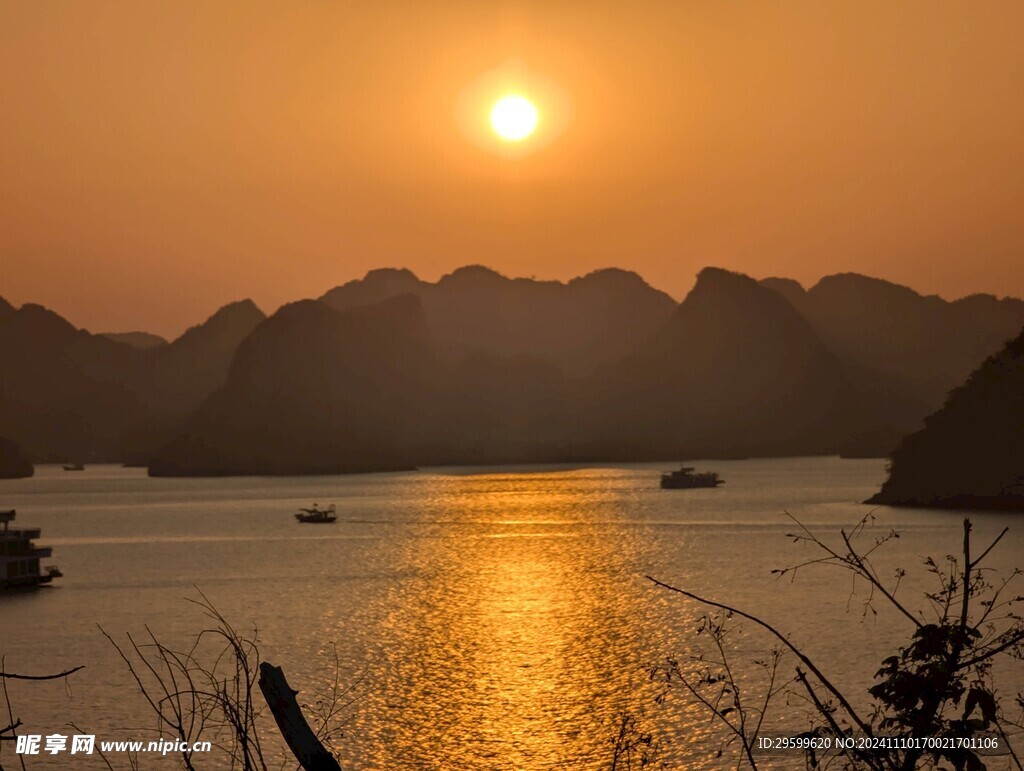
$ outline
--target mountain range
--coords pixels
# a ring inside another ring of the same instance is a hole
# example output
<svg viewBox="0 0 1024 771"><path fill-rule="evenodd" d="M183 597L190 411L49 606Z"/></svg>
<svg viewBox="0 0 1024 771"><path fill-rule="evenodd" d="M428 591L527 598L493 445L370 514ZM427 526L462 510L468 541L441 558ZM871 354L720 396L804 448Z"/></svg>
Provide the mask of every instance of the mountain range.
<svg viewBox="0 0 1024 771"><path fill-rule="evenodd" d="M808 290L788 279L756 280L721 269L706 268L681 304L626 270L603 270L564 283L508 278L482 266L468 266L430 283L403 269L377 270L313 299L286 305L268 318L250 301L232 303L170 343L141 333L92 335L38 305L0 306L0 387L0 435L17 441L34 460L123 460L148 463L154 475L326 473L448 463L661 459L692 457L838 453L883 456L941 405L944 395L1024 326L1024 301L980 295L950 302L855 273L826 277Z"/></svg>
<svg viewBox="0 0 1024 771"><path fill-rule="evenodd" d="M57 314L41 306L30 303L16 309L5 302L0 308L0 361L5 362L0 375L0 434L18 442L29 456L38 461L99 460L134 460L142 462L176 433L182 421L197 409L223 382L237 347L265 317L250 301L229 305L169 344L141 350L134 345L78 329Z"/></svg>
<svg viewBox="0 0 1024 771"><path fill-rule="evenodd" d="M656 333L678 304L668 295L648 285L638 274L618 269L600 270L564 283L523 278L510 279L484 266L463 266L434 283L422 281L408 270L383 269L371 271L362 279L332 289L319 299L336 310L345 310L404 294L417 296L440 356L456 362L481 352L504 357L533 356L551 361L569 376L589 373L599 366L619 360L639 342Z"/></svg>
<svg viewBox="0 0 1024 771"><path fill-rule="evenodd" d="M794 281L783 279L764 279L762 283L778 291L814 328L825 344L840 357L867 370L887 376L893 385L932 404L939 404L950 389L961 384L970 372L1020 330L1024 316L1024 301L1013 298L997 299L990 295L974 295L948 302L936 296L923 296L906 287L852 273L827 276L807 291Z"/></svg>

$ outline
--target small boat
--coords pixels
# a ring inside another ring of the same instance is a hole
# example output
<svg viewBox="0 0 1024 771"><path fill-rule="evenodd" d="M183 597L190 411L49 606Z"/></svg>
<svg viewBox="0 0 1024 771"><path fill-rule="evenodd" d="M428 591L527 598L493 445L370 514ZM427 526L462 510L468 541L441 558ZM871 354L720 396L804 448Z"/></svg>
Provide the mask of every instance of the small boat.
<svg viewBox="0 0 1024 771"><path fill-rule="evenodd" d="M41 567L40 560L51 556L53 548L36 546L33 541L40 536L41 531L37 528L13 529L9 525L16 518L16 510L0 511L0 592L35 588L48 584L63 574L56 566Z"/></svg>
<svg viewBox="0 0 1024 771"><path fill-rule="evenodd" d="M81 471L85 470L85 466L79 462L75 464L63 464L63 471Z"/></svg>
<svg viewBox="0 0 1024 771"><path fill-rule="evenodd" d="M333 523L337 520L335 505L331 504L328 508L324 509L319 508L318 504L314 504L312 508L300 508L295 516L299 523Z"/></svg>
<svg viewBox="0 0 1024 771"><path fill-rule="evenodd" d="M692 467L683 466L677 471L666 472L661 475L661 488L668 489L714 488L725 483L715 472L698 472Z"/></svg>

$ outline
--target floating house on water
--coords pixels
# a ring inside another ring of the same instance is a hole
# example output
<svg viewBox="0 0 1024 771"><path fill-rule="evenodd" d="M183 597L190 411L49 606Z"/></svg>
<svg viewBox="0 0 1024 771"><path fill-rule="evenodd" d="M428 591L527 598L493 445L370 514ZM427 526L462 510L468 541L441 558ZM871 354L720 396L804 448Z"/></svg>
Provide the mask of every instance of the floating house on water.
<svg viewBox="0 0 1024 771"><path fill-rule="evenodd" d="M52 547L37 547L33 541L41 536L40 528L22 529L15 529L10 526L16 516L16 510L0 511L0 592L38 587L50 583L54 579L62 575L57 566L49 566L43 572L40 561L51 556Z"/></svg>

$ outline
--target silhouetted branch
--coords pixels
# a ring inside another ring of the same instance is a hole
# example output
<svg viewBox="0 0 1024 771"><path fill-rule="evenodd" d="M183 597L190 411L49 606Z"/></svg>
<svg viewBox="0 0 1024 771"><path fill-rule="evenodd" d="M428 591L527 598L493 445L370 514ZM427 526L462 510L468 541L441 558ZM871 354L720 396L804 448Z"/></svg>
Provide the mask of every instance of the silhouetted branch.
<svg viewBox="0 0 1024 771"><path fill-rule="evenodd" d="M1024 630L1012 635L1008 640L976 657L964 661L959 664L957 670L964 670L978 665L992 658L996 655L1017 645L1024 642Z"/></svg>
<svg viewBox="0 0 1024 771"><path fill-rule="evenodd" d="M772 572L780 575L814 563L845 567L871 586L868 608L876 591L916 625L910 641L895 654L884 659L868 692L874 701L869 723L859 718L842 694L778 629L753 615L647 577L654 583L710 607L753 622L776 638L801 661L796 677L817 716L817 725L806 737L826 730L840 736L848 719L868 737L979 737L990 731L999 735L1014 767L1024 771L1019 757L1011 745L1007 727L1024 728L1003 713L999 694L990 677L993 660L1001 654L1017 661L1024 660L1024 619L1013 607L1024 601L1024 595L1003 599L1004 590L1022 573L1018 568L1004 581L989 581L980 565L1007 533L1005 528L978 557L972 557L972 524L968 518L963 521L962 556L948 556L942 569L929 557L924 564L937 580L941 590L924 594L936 614L935 623L923 623L893 596L905 571L897 569L895 586L891 591L882 584L868 556L899 534L895 530L874 540L874 544L858 552L853 540L864 533L870 514L850 530L840 530L845 552L831 547L788 513L801 530L788 536L798 542L812 543L828 556ZM837 744L839 759L851 768L879 771L908 771L944 767L943 761L962 771L979 771L985 767L974 748L911 743L905 747L864 748ZM737 697L724 706L683 680L702 705L737 735L746 734L742 714L739 723L727 716L741 706ZM720 693L730 693L739 688L736 676L726 665L720 673L702 674L697 686L724 682ZM809 748L807 760L810 767L820 767L819 758ZM1017 694L1016 702L1024 711L1024 696ZM713 639L722 654L721 639ZM752 754L746 755L751 766L755 766ZM813 684L803 667L817 679Z"/></svg>
<svg viewBox="0 0 1024 771"><path fill-rule="evenodd" d="M975 567L981 563L984 559L1009 531L1009 527L1005 527L1002 531L974 562L969 565L969 569Z"/></svg>
<svg viewBox="0 0 1024 771"><path fill-rule="evenodd" d="M14 673L0 672L0 678L5 679L9 679L35 681L42 681L60 679L68 676L84 668L84 665L80 665L59 673L50 675L44 675L34 676L18 674Z"/></svg>
<svg viewBox="0 0 1024 771"><path fill-rule="evenodd" d="M833 710L823 703L803 671L797 666L796 671L797 679L804 688L819 714L824 717L835 737L843 736L844 732L834 718ZM844 746L841 750L842 754L848 756L852 755L865 762L873 769L884 769L885 767L882 763L883 756L876 756L857 749L855 744L853 749L849 750Z"/></svg>
<svg viewBox="0 0 1024 771"><path fill-rule="evenodd" d="M843 694L833 685L810 659L791 642L788 638L775 628L761 619L730 606L700 597L692 593L665 583L649 575L646 578L659 586L687 597L702 604L720 609L746 619L763 628L775 637L801 661L815 676L828 691L836 698L847 714L867 736L872 736L870 724L862 720Z"/></svg>
<svg viewBox="0 0 1024 771"><path fill-rule="evenodd" d="M850 538L844 530L840 530L841 536L848 550L848 558L857 569L857 573L861 575L883 594L895 608L912 622L918 628L922 627L922 622L900 603L884 586L874 574L869 565L861 556L857 554L851 543Z"/></svg>

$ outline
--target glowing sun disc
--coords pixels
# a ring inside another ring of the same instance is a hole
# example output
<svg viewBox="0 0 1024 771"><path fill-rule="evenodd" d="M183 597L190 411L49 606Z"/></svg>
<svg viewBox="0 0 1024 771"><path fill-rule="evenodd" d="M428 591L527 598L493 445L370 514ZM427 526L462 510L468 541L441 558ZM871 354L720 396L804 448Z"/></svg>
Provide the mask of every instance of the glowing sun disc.
<svg viewBox="0 0 1024 771"><path fill-rule="evenodd" d="M509 95L500 99L493 107L490 114L491 125L496 134L503 140L514 142L522 141L531 135L537 127L539 116L536 108L528 99L519 95Z"/></svg>

